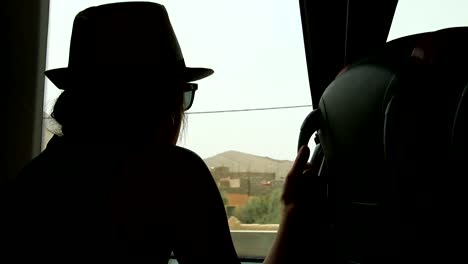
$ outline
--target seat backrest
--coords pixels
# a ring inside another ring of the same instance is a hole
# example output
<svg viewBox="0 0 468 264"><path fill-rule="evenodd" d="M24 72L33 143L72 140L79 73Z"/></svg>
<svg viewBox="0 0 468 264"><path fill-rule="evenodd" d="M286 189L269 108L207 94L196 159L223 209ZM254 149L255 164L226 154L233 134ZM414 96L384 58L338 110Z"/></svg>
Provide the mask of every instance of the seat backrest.
<svg viewBox="0 0 468 264"><path fill-rule="evenodd" d="M452 237L461 235L465 225L463 208L468 200L468 192L463 190L464 176L468 175L466 140L467 109L468 63L468 28L451 28L443 30L410 36L389 42L383 50L348 67L327 88L321 98L315 125L325 161L328 195L331 232L335 258L332 262L345 263L422 263L437 260L445 262L450 258L460 257L463 250L457 250L460 242Z"/></svg>

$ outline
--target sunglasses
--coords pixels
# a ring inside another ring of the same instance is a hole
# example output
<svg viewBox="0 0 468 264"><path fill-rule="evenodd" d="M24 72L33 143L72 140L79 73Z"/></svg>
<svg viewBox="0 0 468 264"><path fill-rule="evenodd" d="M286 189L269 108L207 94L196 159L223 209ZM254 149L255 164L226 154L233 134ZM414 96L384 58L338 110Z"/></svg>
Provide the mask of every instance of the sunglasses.
<svg viewBox="0 0 468 264"><path fill-rule="evenodd" d="M198 84L194 83L186 83L183 88L184 90L184 96L183 101L184 111L186 111L191 108L192 105L194 100L195 94L195 92L198 88Z"/></svg>

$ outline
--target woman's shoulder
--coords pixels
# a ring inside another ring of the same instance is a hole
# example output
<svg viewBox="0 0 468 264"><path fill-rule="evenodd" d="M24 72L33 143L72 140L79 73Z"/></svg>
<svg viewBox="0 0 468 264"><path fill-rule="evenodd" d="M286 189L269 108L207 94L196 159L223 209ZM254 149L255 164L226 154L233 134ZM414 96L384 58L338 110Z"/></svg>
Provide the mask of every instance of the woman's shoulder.
<svg viewBox="0 0 468 264"><path fill-rule="evenodd" d="M35 157L25 164L25 166L21 169L16 177L16 183L37 182L43 181L45 175L51 175L51 167L57 167L63 165L63 162L61 162L61 156L62 158L67 155L64 155L58 151L56 146L55 146L57 139L53 138L46 148L40 153Z"/></svg>
<svg viewBox="0 0 468 264"><path fill-rule="evenodd" d="M174 146L173 145L172 150L174 154L179 156L182 158L188 159L199 162L203 162L202 158L196 153L193 151L189 149L182 147L178 146Z"/></svg>
<svg viewBox="0 0 468 264"><path fill-rule="evenodd" d="M193 151L189 149L178 146L172 146L171 149L170 153L168 156L168 158L177 163L179 168L183 169L185 168L193 170L197 169L198 170L204 170L208 171L208 168L203 160L198 154Z"/></svg>

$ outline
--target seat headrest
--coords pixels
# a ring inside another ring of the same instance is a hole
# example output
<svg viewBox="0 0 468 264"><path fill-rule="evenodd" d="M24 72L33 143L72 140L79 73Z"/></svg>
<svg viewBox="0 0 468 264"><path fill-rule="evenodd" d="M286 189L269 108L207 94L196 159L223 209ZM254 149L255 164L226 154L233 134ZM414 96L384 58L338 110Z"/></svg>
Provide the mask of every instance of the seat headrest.
<svg viewBox="0 0 468 264"><path fill-rule="evenodd" d="M443 79L446 83L445 87L437 88L437 93L446 93L448 89L453 89L453 96L458 98L467 81L468 65L468 27L457 27L403 37L388 42L382 50L346 67L328 87L323 94L319 106L322 113L323 126L327 133L322 133L321 141L325 152L333 156L327 157L332 161L336 158L341 160L340 155L335 158L335 153L355 153L358 144L360 154L375 160L379 154L383 153L382 146L383 131L382 126L386 105L392 92L406 86L411 77L416 78L424 78L420 75L411 76L410 72L420 71L421 67L430 67L438 75L425 77ZM405 79L400 77L406 71Z"/></svg>

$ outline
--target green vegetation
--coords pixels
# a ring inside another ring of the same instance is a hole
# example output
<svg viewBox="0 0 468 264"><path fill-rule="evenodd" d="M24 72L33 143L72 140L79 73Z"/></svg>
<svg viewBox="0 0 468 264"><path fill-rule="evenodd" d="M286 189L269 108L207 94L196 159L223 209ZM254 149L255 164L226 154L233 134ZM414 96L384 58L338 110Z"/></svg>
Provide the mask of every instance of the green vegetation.
<svg viewBox="0 0 468 264"><path fill-rule="evenodd" d="M220 192L223 202L223 203L226 207L229 202L228 198L226 196L225 192L221 191Z"/></svg>
<svg viewBox="0 0 468 264"><path fill-rule="evenodd" d="M255 223L256 224L279 224L280 220L281 204L280 197L281 199L282 189L276 189L268 194L256 197L251 197L246 205L238 208L234 211L234 216L238 218L242 223L249 224Z"/></svg>

